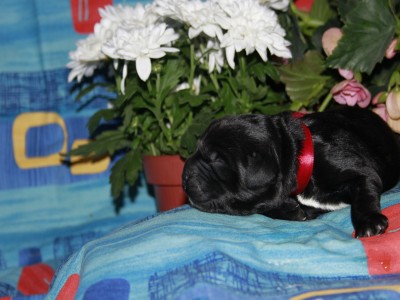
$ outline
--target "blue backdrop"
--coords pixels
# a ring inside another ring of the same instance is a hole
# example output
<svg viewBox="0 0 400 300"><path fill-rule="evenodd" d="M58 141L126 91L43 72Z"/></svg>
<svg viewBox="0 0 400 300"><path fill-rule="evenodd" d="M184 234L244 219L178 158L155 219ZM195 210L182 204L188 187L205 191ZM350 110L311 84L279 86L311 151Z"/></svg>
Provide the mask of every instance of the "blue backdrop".
<svg viewBox="0 0 400 300"><path fill-rule="evenodd" d="M39 293L44 291L24 291L26 267L44 263L46 270L55 270L63 260L84 243L107 232L121 224L148 216L156 211L154 200L148 193L144 183L139 186L134 196L123 199L120 214L116 214L108 180L112 160L106 158L96 163L86 162L69 166L64 163L60 154L86 142L89 137L86 127L87 118L97 109L108 105L99 91L94 91L79 103L75 100L78 90L66 81L69 71L66 66L69 60L68 53L76 48L75 43L92 32L94 24L99 21L98 8L108 4L129 3L133 4L138 1L98 0L2 0L0 17L0 296ZM84 106L85 100L92 98L90 104Z"/></svg>

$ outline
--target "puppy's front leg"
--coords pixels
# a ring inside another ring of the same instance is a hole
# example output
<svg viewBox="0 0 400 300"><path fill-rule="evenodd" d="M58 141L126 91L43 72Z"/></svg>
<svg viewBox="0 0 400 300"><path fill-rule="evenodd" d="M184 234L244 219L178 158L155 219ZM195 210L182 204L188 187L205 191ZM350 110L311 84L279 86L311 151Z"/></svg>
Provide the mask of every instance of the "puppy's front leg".
<svg viewBox="0 0 400 300"><path fill-rule="evenodd" d="M381 213L380 202L381 181L377 175L362 179L356 183L356 191L351 207L351 217L355 231L355 235L357 238L366 237L382 234L388 226L388 219Z"/></svg>

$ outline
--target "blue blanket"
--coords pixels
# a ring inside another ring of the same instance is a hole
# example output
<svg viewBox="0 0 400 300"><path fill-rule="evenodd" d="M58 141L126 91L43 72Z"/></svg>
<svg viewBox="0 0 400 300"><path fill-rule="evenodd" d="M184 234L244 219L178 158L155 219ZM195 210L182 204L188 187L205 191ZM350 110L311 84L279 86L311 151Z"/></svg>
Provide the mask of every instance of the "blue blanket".
<svg viewBox="0 0 400 300"><path fill-rule="evenodd" d="M400 299L400 275L392 274L400 269L399 234L400 186L383 196L382 204L392 224L384 235L360 240L352 237L352 229L349 208L326 214L315 220L306 222L295 222L275 220L259 215L243 217L204 213L187 206L124 226L101 238L91 241L70 257L59 271L47 299L72 299L72 294L78 299L282 299L316 299L322 296L327 299ZM371 246L379 252L367 258ZM379 244L381 239L387 239L391 242ZM372 269L377 262L380 268Z"/></svg>

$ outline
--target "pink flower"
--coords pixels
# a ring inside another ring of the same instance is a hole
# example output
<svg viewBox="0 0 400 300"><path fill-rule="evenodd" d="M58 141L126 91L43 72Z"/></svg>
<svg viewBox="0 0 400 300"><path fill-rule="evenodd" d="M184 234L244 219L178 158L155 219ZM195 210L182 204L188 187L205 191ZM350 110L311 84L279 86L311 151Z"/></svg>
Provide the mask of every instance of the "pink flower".
<svg viewBox="0 0 400 300"><path fill-rule="evenodd" d="M385 53L385 57L388 59L392 59L396 54L396 48L398 41L397 39L394 39L391 43L387 49Z"/></svg>
<svg viewBox="0 0 400 300"><path fill-rule="evenodd" d="M331 93L333 96L334 100L340 104L352 106L357 105L363 108L367 107L371 101L371 95L369 91L361 84L357 80L351 79L353 80L345 80L337 84L331 89Z"/></svg>

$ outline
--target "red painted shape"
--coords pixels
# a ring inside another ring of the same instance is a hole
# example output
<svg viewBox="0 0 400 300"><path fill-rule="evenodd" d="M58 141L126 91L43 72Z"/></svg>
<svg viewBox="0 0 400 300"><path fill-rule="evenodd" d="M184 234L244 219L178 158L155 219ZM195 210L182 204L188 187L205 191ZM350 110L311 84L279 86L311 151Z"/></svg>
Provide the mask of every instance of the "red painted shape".
<svg viewBox="0 0 400 300"><path fill-rule="evenodd" d="M93 32L94 25L99 22L101 18L99 14L98 9L103 7L107 5L112 5L114 0L70 0L70 4L74 28L77 33L84 34L88 34Z"/></svg>
<svg viewBox="0 0 400 300"><path fill-rule="evenodd" d="M384 234L376 236L364 238L360 238L366 252L368 264L368 270L371 275L376 275L400 273L400 204L398 204L384 209L382 213L389 219L389 226Z"/></svg>
<svg viewBox="0 0 400 300"><path fill-rule="evenodd" d="M10 296L6 296L8 297L0 297L0 300L12 300L12 297Z"/></svg>
<svg viewBox="0 0 400 300"><path fill-rule="evenodd" d="M46 294L49 290L50 284L55 273L53 269L48 264L39 263L38 264L27 266L23 268L19 279L17 288L22 294L27 295L33 295Z"/></svg>
<svg viewBox="0 0 400 300"><path fill-rule="evenodd" d="M315 0L297 0L293 2L300 11L309 12L311 11L314 1Z"/></svg>
<svg viewBox="0 0 400 300"><path fill-rule="evenodd" d="M77 274L73 274L68 277L68 278L64 285L57 296L56 300L72 300L74 299L79 286L80 278L81 277Z"/></svg>

